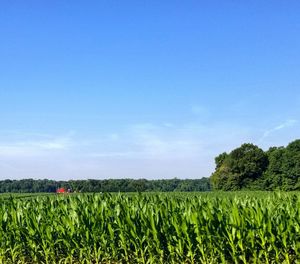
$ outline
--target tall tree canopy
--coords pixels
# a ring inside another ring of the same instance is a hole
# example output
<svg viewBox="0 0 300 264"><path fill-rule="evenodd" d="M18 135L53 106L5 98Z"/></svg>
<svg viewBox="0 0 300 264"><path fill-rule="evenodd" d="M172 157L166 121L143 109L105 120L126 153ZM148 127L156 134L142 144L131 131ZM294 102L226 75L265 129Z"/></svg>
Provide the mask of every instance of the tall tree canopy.
<svg viewBox="0 0 300 264"><path fill-rule="evenodd" d="M211 175L211 181L214 189L221 190L259 189L266 190L274 190L278 189L283 190L300 190L300 140L295 140L286 147L271 147L269 150L265 152L257 146L250 144L244 144L240 147L235 149L228 154L224 152L215 158L216 166L215 172Z"/></svg>
<svg viewBox="0 0 300 264"><path fill-rule="evenodd" d="M240 147L234 150L228 154L223 153L216 158L216 170L211 179L212 179L213 186L217 189L230 190L238 190L246 187L250 184L255 180L261 176L266 169L268 165L268 159L266 154L263 150L256 146L248 143L249 144L244 144Z"/></svg>
<svg viewBox="0 0 300 264"><path fill-rule="evenodd" d="M285 152L283 156L282 166L283 176L284 174L283 181L283 188L286 190L295 190L300 189L300 140L296 140L288 145L285 150Z"/></svg>

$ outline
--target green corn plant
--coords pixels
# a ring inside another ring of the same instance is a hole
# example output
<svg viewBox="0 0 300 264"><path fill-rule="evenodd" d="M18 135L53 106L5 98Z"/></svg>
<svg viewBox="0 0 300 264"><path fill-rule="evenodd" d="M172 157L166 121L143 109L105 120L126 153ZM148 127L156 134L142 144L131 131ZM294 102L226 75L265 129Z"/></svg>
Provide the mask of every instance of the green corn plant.
<svg viewBox="0 0 300 264"><path fill-rule="evenodd" d="M0 209L0 263L143 263L189 263L194 264L201 263L296 263L300 261L300 201L299 194L290 193L245 193L217 193L199 194L195 193L137 194L86 194L59 196L36 196L21 198L11 197L1 200Z"/></svg>

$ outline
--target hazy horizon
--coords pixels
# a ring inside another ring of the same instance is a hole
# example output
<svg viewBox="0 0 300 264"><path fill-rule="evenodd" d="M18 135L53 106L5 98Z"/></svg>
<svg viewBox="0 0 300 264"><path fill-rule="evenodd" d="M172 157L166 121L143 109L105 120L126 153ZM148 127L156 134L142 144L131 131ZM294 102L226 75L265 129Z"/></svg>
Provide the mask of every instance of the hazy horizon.
<svg viewBox="0 0 300 264"><path fill-rule="evenodd" d="M281 146L299 138L300 92L300 33L299 1L258 1L245 2L235 1L154 1L149 3L137 1L116 2L104 1L54 1L48 2L20 1L3 1L0 13L0 180L29 178L63 180L75 179L134 178L158 179L165 178L195 178L208 177L213 172L215 156L250 141L266 150L272 146Z"/></svg>

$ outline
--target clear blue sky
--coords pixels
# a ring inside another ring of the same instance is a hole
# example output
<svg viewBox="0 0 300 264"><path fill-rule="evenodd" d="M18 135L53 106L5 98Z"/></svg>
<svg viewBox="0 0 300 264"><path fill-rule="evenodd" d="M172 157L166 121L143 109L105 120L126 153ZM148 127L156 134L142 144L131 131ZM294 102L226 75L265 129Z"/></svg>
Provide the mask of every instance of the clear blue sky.
<svg viewBox="0 0 300 264"><path fill-rule="evenodd" d="M0 21L0 178L40 178L63 179L96 178L198 178L211 175L214 168L214 157L224 151L229 151L245 142L252 142L265 149L275 145L284 145L299 137L300 95L300 1L294 1L120 1L11 1L5 0L1 2Z"/></svg>

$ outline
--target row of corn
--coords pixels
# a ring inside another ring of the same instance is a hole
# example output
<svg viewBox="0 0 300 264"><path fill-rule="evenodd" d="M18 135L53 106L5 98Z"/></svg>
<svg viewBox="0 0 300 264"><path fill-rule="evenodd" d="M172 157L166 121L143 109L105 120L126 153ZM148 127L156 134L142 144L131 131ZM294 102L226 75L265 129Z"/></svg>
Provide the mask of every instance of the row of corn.
<svg viewBox="0 0 300 264"><path fill-rule="evenodd" d="M30 199L20 199L12 198L1 200L0 211L0 263L190 263L298 263L300 259L300 194L264 194L256 196L243 193L234 195L214 194L207 195L195 194L169 194L143 194L131 195L121 194L113 195L109 194L46 196L34 197Z"/></svg>

